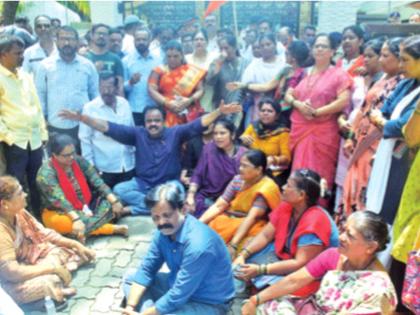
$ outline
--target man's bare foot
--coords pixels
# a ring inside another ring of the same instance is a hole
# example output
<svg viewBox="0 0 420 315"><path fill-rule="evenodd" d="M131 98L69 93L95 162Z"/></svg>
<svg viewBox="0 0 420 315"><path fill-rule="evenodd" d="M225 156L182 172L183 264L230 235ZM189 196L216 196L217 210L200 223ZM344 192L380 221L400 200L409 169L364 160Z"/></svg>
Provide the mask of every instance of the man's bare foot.
<svg viewBox="0 0 420 315"><path fill-rule="evenodd" d="M124 206L120 214L121 217L128 216L132 214L131 208L129 206L125 206L125 208Z"/></svg>
<svg viewBox="0 0 420 315"><path fill-rule="evenodd" d="M77 292L77 290L76 289L72 287L67 287L69 288L63 288L62 291L63 296L72 296L76 294Z"/></svg>
<svg viewBox="0 0 420 315"><path fill-rule="evenodd" d="M124 236L128 236L128 226L126 225L114 225L114 234L122 235Z"/></svg>

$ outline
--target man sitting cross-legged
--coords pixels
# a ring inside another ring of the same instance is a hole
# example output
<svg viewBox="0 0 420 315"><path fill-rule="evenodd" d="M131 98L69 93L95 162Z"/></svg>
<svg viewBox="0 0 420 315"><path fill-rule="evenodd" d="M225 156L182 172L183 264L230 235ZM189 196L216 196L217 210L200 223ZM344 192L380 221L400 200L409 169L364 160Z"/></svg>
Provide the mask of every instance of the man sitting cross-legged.
<svg viewBox="0 0 420 315"><path fill-rule="evenodd" d="M144 198L151 189L161 184L170 183L176 184L183 193L183 187L179 180L181 169L181 147L183 143L200 134L222 114L228 114L241 111L242 107L236 104L224 104L222 101L218 109L189 123L168 128L164 128L165 112L161 107L154 106L146 107L144 111L145 115L145 127L136 127L120 125L67 110L61 110L60 117L79 121L126 145L132 145L136 147L135 157L136 161L135 167L136 175L133 179L120 183L114 187L114 191L129 208L132 215L149 214L150 210L145 205Z"/></svg>

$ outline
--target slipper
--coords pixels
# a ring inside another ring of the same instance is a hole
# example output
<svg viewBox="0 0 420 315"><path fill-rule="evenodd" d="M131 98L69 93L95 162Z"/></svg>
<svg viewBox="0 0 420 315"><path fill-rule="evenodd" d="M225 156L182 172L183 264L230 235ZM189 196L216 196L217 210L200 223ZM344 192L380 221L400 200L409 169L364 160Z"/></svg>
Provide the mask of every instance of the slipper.
<svg viewBox="0 0 420 315"><path fill-rule="evenodd" d="M56 311L58 311L58 312L63 310L67 308L68 304L67 300L65 299L64 298L62 302L60 302L54 301L55 305Z"/></svg>

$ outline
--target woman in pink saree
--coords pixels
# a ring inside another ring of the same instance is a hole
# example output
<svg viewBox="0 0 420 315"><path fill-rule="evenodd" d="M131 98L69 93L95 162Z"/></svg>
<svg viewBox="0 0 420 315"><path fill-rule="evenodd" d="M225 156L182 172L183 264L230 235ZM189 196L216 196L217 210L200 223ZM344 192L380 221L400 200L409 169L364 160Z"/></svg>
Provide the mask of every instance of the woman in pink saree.
<svg viewBox="0 0 420 315"><path fill-rule="evenodd" d="M291 117L290 147L293 155L292 171L301 168L308 168L316 172L327 180L330 189L334 181L340 139L337 119L338 115L349 104L352 81L350 77L343 69L331 65L331 60L336 46L326 34L318 34L313 49L313 56L315 60L315 65L307 70L308 75L299 83L295 89L289 89L285 99L294 107Z"/></svg>

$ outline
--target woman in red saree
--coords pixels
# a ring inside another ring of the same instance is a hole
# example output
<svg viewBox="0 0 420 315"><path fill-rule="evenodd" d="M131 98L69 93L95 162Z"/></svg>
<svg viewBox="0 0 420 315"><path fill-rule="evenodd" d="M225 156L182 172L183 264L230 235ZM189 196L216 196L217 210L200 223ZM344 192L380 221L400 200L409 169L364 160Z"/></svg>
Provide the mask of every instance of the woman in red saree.
<svg viewBox="0 0 420 315"><path fill-rule="evenodd" d="M313 54L315 61L315 65L307 70L308 75L293 89L288 90L285 100L293 106L291 121L290 147L293 155L292 173L295 169L305 168L311 169L327 180L330 189L334 180L340 139L337 118L338 114L348 105L352 81L349 75L342 69L331 65L331 60L335 47L327 34L318 34L313 49Z"/></svg>
<svg viewBox="0 0 420 315"><path fill-rule="evenodd" d="M150 95L155 101L166 109L166 126L169 127L188 122L198 117L203 111L198 100L204 95L202 80L207 72L191 64L186 64L182 50L181 44L176 41L171 41L167 43L165 50L166 54L166 64L156 67L152 72L149 78L149 91Z"/></svg>

